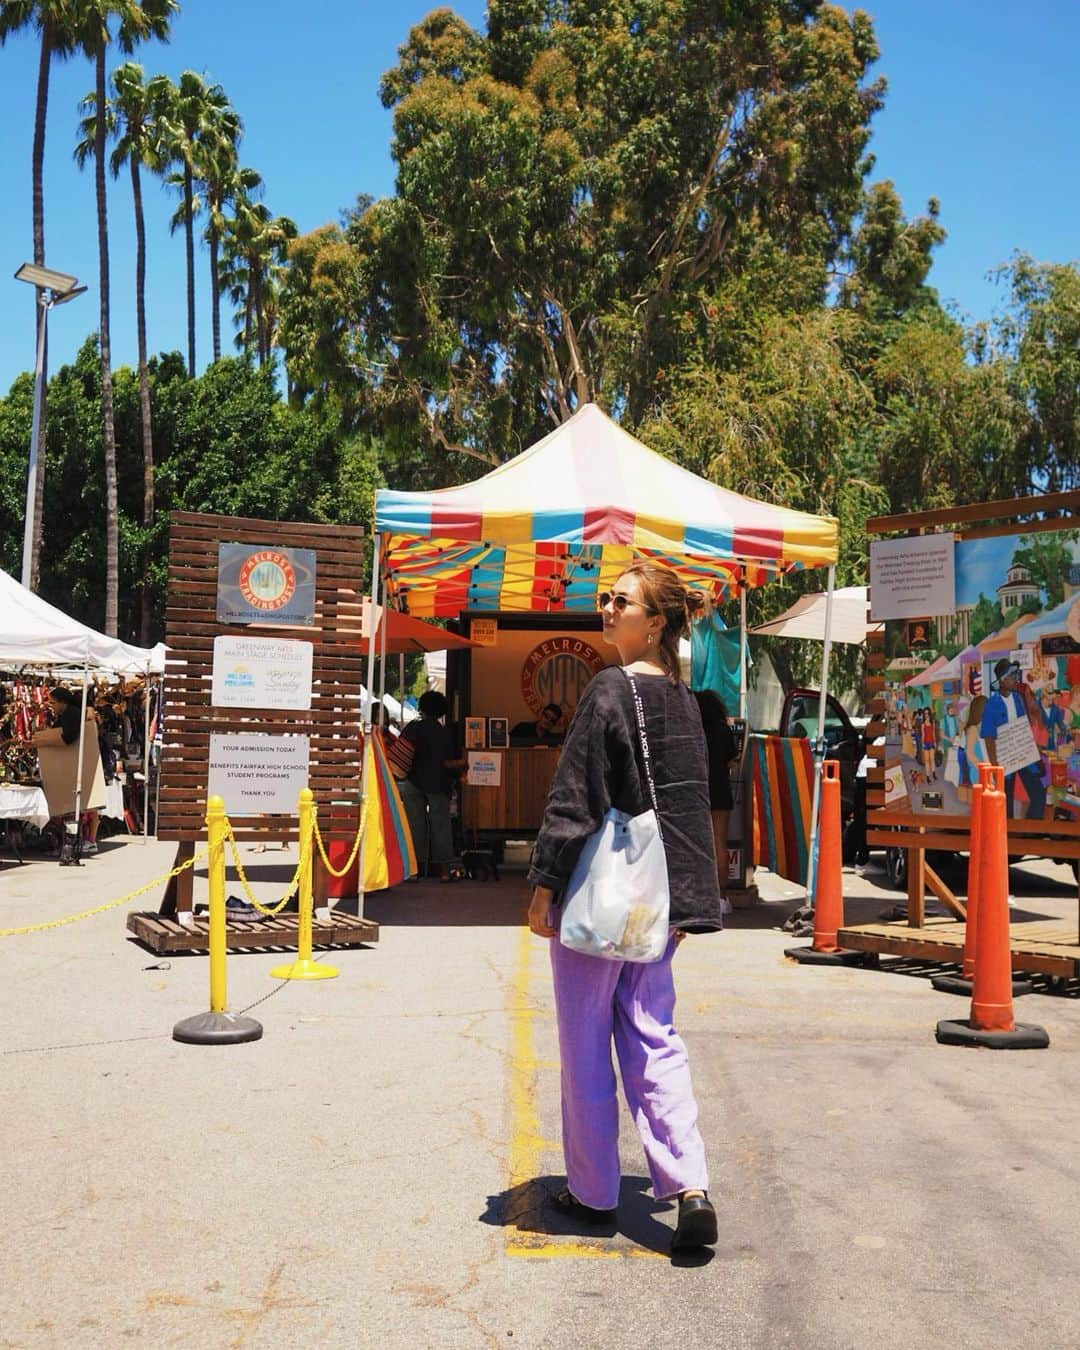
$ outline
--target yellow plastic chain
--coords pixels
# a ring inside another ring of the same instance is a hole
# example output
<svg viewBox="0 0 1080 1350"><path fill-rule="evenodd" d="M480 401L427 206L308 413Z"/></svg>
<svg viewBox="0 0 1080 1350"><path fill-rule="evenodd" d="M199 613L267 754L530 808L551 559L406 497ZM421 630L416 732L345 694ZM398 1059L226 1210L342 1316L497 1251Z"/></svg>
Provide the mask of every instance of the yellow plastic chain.
<svg viewBox="0 0 1080 1350"><path fill-rule="evenodd" d="M209 853L208 847L168 872L129 892L121 898L69 916L19 927L0 929L0 937L16 936L60 927L116 908L154 888L178 876L184 871L207 858Z"/></svg>
<svg viewBox="0 0 1080 1350"><path fill-rule="evenodd" d="M327 871L333 876L340 879L346 876L356 860L361 845L363 834L362 811L361 807L361 821L349 856L343 868L339 870L333 867L329 860L321 835L318 824L317 815L313 813L313 819L314 835L322 861Z"/></svg>
<svg viewBox="0 0 1080 1350"><path fill-rule="evenodd" d="M237 843L230 820L226 817L225 823L228 843L230 844L238 878L250 904L260 913L268 917L276 916L291 899L297 890L304 867L310 863L310 846L299 859L289 888L283 898L274 907L265 907L257 900L252 892L242 864Z"/></svg>

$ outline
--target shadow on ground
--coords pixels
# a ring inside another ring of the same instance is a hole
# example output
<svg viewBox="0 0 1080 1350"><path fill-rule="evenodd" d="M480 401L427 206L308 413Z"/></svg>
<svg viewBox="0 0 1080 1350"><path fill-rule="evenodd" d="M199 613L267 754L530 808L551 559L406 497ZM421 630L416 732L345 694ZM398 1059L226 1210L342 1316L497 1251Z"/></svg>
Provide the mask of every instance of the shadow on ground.
<svg viewBox="0 0 1080 1350"><path fill-rule="evenodd" d="M500 881L443 883L437 880L410 882L365 897L364 916L386 926L520 926L525 923L528 895L522 874L504 873ZM354 901L342 901L341 906L356 911Z"/></svg>
<svg viewBox="0 0 1080 1350"><path fill-rule="evenodd" d="M670 1253L673 1225L659 1222L656 1214L674 1217L676 1207L674 1201L655 1201L648 1192L651 1184L647 1177L631 1176L622 1179L616 1222L606 1226L598 1226L579 1221L555 1208L551 1198L567 1184L565 1176L543 1175L488 1197L487 1210L478 1217L485 1224L512 1229L522 1234L552 1239L575 1237L598 1239L620 1236L643 1249L671 1257L672 1265L693 1267L707 1265L716 1255L712 1249L706 1248Z"/></svg>

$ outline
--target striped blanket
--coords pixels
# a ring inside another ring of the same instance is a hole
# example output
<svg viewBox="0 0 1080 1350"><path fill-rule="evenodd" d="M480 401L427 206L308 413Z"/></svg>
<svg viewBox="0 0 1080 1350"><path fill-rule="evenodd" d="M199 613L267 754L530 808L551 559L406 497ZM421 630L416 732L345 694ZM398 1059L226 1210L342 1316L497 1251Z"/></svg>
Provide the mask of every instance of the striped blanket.
<svg viewBox="0 0 1080 1350"><path fill-rule="evenodd" d="M806 885L813 782L813 763L809 741L805 738L752 735L750 749L752 765L752 861L800 885Z"/></svg>

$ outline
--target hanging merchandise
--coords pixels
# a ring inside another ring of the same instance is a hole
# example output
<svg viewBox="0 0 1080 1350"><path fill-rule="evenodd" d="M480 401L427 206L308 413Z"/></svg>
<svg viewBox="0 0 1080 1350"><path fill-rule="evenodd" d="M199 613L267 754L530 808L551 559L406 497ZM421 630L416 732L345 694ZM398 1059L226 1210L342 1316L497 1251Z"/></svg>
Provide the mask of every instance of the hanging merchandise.
<svg viewBox="0 0 1080 1350"><path fill-rule="evenodd" d="M739 707L740 673L739 669L741 633L739 629L729 629L716 609L711 609L702 617L691 622L691 687L695 690L711 690L722 700L729 715L737 714Z"/></svg>

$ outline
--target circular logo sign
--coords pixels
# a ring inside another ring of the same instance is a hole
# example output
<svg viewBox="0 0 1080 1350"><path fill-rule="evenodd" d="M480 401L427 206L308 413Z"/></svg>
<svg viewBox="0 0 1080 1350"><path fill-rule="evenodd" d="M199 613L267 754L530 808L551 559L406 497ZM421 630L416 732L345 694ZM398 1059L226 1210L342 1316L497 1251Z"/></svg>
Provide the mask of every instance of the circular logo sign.
<svg viewBox="0 0 1080 1350"><path fill-rule="evenodd" d="M546 704L556 704L567 714L572 714L586 686L605 664L602 655L586 641L569 635L546 640L534 648L526 658L522 668L521 687L523 699L537 716Z"/></svg>
<svg viewBox="0 0 1080 1350"><path fill-rule="evenodd" d="M284 608L295 594L297 581L295 571L286 555L270 550L260 550L246 558L240 570L238 582L241 595L247 604L262 611L275 612Z"/></svg>

